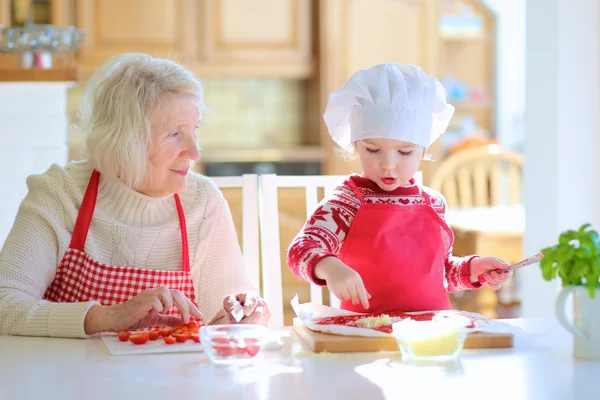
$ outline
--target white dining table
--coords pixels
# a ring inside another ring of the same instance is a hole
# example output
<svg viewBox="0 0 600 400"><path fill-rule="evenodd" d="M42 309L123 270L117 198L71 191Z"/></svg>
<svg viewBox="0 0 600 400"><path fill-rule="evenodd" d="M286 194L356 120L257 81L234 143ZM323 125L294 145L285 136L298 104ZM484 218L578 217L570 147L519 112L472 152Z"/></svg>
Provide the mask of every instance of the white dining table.
<svg viewBox="0 0 600 400"><path fill-rule="evenodd" d="M446 220L449 225L455 227L465 230L470 230L489 233L522 234L525 228L526 219L524 206L520 205L516 205L506 206L502 205L491 207L479 207L462 209L458 208L449 208L446 213Z"/></svg>
<svg viewBox="0 0 600 400"><path fill-rule="evenodd" d="M204 353L180 353L145 355L111 356L101 339L67 339L0 336L0 399L42 399L46 400L95 399L318 399L466 399L539 400L600 399L600 362L580 361L572 358L572 337L552 319L517 319L505 321L517 330L514 348L490 350L464 350L456 364L419 366L402 362L398 352L335 354L312 354L290 328L275 330L281 338L282 347L266 352L261 363L248 367L213 366Z"/></svg>

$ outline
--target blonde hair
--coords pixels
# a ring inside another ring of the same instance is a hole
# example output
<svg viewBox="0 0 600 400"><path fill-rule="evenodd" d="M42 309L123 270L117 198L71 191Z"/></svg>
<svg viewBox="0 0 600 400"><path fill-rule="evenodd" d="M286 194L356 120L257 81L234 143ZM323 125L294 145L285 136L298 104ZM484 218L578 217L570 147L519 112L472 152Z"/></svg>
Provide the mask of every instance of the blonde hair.
<svg viewBox="0 0 600 400"><path fill-rule="evenodd" d="M189 71L172 61L138 53L124 53L110 59L97 70L86 90L81 107L81 120L80 127L85 136L85 147L88 160L102 175L110 179L119 179L132 188L136 189L144 183L148 162L148 151L151 140L151 119L161 103L171 96L187 96L195 102L199 112L205 111L203 86L199 80Z"/></svg>

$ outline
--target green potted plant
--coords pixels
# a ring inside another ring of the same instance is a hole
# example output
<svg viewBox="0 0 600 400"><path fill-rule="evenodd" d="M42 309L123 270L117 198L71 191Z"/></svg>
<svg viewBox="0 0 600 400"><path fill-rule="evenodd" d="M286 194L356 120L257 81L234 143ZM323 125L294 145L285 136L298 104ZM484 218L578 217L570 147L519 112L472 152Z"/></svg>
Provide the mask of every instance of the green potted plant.
<svg viewBox="0 0 600 400"><path fill-rule="evenodd" d="M585 224L577 231L569 230L560 234L558 244L551 247L544 248L542 252L544 256L540 262L540 266L542 270L543 278L548 281L555 279L557 275L561 278L563 286L586 286L591 299L595 297L597 288L600 287L600 239L597 231L593 230L590 224Z"/></svg>
<svg viewBox="0 0 600 400"><path fill-rule="evenodd" d="M574 356L579 359L600 360L600 329L593 328L600 326L600 238L598 232L592 228L590 224L584 224L577 230L568 230L560 234L557 245L542 249L543 257L540 263L543 277L547 282L560 277L563 288L557 299L556 306L556 313L559 323L574 335ZM565 314L565 303L569 293L573 293L574 324L568 320Z"/></svg>

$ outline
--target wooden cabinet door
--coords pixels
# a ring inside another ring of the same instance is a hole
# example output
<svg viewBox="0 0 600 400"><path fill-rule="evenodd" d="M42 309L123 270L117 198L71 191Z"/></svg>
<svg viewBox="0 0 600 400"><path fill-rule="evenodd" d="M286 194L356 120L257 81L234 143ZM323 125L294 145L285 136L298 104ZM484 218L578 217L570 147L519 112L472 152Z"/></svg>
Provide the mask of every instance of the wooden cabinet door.
<svg viewBox="0 0 600 400"><path fill-rule="evenodd" d="M428 74L436 74L435 68L437 64L435 58L437 43L434 2L430 0L328 0L320 2L320 26L321 34L320 53L321 103L324 110L329 94L340 87L355 71L381 63L389 62L408 63L422 66ZM327 157L324 174L344 174L354 171L359 172L360 168L356 162L349 163L342 158L339 153L331 148ZM323 123L321 140L327 148L331 140Z"/></svg>
<svg viewBox="0 0 600 400"><path fill-rule="evenodd" d="M125 52L142 52L157 56L164 56L180 61L193 58L197 49L196 20L197 9L195 0L81 0L76 3L77 11L77 26L86 31L85 43L79 54L79 65L82 73L86 74L92 72L110 57Z"/></svg>
<svg viewBox="0 0 600 400"><path fill-rule="evenodd" d="M252 69L252 65L260 65L262 69L256 71L261 74L278 73L288 76L307 76L311 68L311 0L203 0L199 19L200 58L208 63Z"/></svg>

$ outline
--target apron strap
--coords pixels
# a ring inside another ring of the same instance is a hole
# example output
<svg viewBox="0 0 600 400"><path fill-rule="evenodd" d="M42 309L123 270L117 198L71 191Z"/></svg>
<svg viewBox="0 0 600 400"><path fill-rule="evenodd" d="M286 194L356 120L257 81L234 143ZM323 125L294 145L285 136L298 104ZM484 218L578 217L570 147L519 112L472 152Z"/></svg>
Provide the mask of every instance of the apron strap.
<svg viewBox="0 0 600 400"><path fill-rule="evenodd" d="M429 194L427 194L425 190L422 188L421 187L421 192L427 206L432 206L431 198Z"/></svg>
<svg viewBox="0 0 600 400"><path fill-rule="evenodd" d="M94 169L87 186L75 224L70 245L69 247L83 252L89 228L96 204L100 173Z"/></svg>
<svg viewBox="0 0 600 400"><path fill-rule="evenodd" d="M71 241L69 247L83 252L87 236L95 208L99 183L100 173L94 169L91 176L86 189L74 228ZM180 225L182 240L182 271L190 272L189 253L186 223L182 205L178 195L174 193L174 199L176 204Z"/></svg>
<svg viewBox="0 0 600 400"><path fill-rule="evenodd" d="M350 179L347 180L350 187L353 191L357 197L360 202L361 206L365 204L364 197L362 193L355 183L355 182Z"/></svg>
<svg viewBox="0 0 600 400"><path fill-rule="evenodd" d="M176 203L177 212L179 217L180 226L182 241L182 271L186 272L190 272L189 253L188 242L186 222L183 210L180 199L178 194L174 194L174 198Z"/></svg>

